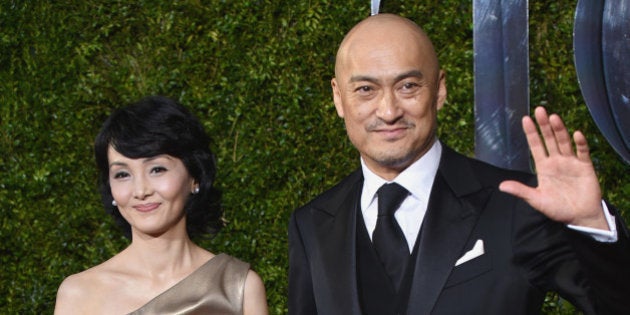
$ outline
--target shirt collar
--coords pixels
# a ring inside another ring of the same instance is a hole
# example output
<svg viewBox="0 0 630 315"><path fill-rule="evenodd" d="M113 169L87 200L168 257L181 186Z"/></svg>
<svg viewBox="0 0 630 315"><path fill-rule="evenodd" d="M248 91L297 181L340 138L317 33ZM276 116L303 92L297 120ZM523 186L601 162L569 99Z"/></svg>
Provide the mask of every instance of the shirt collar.
<svg viewBox="0 0 630 315"><path fill-rule="evenodd" d="M390 182L395 182L407 189L413 197L427 202L429 197L432 186L439 164L442 151L442 147L439 141L435 141L431 148L423 156L408 167ZM361 199L361 205L362 209L366 209L374 199L377 190L384 184L389 182L372 172L367 166L361 157L361 163L364 179L363 193Z"/></svg>

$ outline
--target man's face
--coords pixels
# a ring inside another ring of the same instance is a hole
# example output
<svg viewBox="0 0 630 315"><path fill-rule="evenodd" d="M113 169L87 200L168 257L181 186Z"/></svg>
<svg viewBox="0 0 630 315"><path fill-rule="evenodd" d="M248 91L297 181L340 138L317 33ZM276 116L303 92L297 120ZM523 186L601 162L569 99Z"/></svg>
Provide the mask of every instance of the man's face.
<svg viewBox="0 0 630 315"><path fill-rule="evenodd" d="M344 119L348 135L370 169L385 179L392 179L409 165L421 157L428 150L435 140L437 109L442 106L446 96L446 90L443 72L439 71L435 59L428 56L427 48L432 46L418 44L416 37L398 36L394 33L389 37L364 40L350 40L337 65L336 78L332 79L333 96L338 115Z"/></svg>

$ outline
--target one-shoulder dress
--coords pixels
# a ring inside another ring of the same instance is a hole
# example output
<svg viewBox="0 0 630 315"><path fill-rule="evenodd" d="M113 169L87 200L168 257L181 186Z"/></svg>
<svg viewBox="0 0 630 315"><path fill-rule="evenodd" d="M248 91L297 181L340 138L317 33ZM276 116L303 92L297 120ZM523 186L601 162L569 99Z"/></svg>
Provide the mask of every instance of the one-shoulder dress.
<svg viewBox="0 0 630 315"><path fill-rule="evenodd" d="M244 284L249 268L248 264L226 254L218 254L185 278L129 315L171 314L242 314L243 306Z"/></svg>

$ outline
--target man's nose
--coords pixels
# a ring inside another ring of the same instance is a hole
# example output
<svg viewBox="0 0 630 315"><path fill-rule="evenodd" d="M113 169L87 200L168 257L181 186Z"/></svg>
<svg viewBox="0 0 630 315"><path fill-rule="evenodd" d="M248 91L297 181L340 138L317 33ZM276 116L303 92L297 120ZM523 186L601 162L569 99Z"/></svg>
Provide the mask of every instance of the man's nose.
<svg viewBox="0 0 630 315"><path fill-rule="evenodd" d="M378 102L378 107L376 113L377 117L388 123L394 122L399 119L403 112L401 108L398 100L394 92L388 90L384 90Z"/></svg>

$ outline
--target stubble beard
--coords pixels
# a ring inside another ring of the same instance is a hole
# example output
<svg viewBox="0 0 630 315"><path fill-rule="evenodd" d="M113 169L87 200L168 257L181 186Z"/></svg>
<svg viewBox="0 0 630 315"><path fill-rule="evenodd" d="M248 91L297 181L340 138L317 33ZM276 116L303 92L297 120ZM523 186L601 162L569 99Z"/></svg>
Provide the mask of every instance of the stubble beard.
<svg viewBox="0 0 630 315"><path fill-rule="evenodd" d="M402 171L419 159L431 148L436 139L436 130L434 129L428 136L427 140L420 146L408 148L400 147L395 150L380 150L369 155L370 160L371 159L379 165L386 168Z"/></svg>
<svg viewBox="0 0 630 315"><path fill-rule="evenodd" d="M434 141L437 128L433 128L423 144L417 148L413 145L409 148L400 147L395 150L380 150L371 154L370 158L380 166L393 169L403 170L421 157L430 148ZM417 127L415 123L404 118L402 118L394 124L400 125L412 130ZM370 132L377 129L385 124L382 120L376 120L367 126L366 131Z"/></svg>
<svg viewBox="0 0 630 315"><path fill-rule="evenodd" d="M388 151L382 151L377 153L370 157L373 160L379 165L387 168L394 169L402 171L418 159L421 150L408 150L410 151L399 153Z"/></svg>

